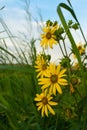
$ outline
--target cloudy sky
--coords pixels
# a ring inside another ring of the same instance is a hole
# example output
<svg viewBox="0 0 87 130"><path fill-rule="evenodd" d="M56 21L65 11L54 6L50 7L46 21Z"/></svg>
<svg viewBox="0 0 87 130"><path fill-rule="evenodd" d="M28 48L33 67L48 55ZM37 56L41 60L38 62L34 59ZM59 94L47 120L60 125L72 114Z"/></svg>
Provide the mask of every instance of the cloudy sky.
<svg viewBox="0 0 87 130"><path fill-rule="evenodd" d="M0 15L2 15L5 21L8 25L8 26L12 26L13 29L17 29L20 30L24 29L22 28L23 27L19 28L24 24L25 14L26 16L25 11L26 6L24 1L29 1L29 0L0 0L0 8L4 6L6 7L4 9L0 11ZM44 21L49 20L47 19L56 20L60 21L56 11L57 5L61 2L68 2L65 0L30 0L30 1L29 6L29 11L33 17L39 21L40 20L39 17L39 13L42 16L43 20ZM86 15L87 9L87 0L71 0L71 2L74 8L78 18L83 28L83 29L87 28L87 19ZM70 15L69 17L66 13L66 18L67 16L69 20Z"/></svg>
<svg viewBox="0 0 87 130"><path fill-rule="evenodd" d="M39 26L41 22L42 19L43 23L47 20L50 19L54 21L57 20L61 25L61 22L59 18L56 10L59 3L63 2L67 3L67 0L29 0L0 0L0 8L5 7L1 10L0 11L0 17L4 19L5 22L9 28L12 32L17 34L18 33L25 33L25 35L27 31L29 32L29 36L31 36L31 31L33 35L33 36L37 38L39 35L37 32L37 26L36 22L38 21ZM87 39L87 18L86 14L87 10L87 0L71 0L71 2L75 11L79 21L85 34L85 35ZM25 10L28 9L29 13L30 13L29 18L32 22L29 23L28 21L28 24L26 20L27 18ZM68 20L69 18L70 20L70 14L69 16L66 12L65 15ZM3 30L1 25L0 24L0 28L1 32ZM27 5L25 1L29 2L28 3ZM32 19L31 17L32 15ZM32 26L33 24L33 28Z"/></svg>

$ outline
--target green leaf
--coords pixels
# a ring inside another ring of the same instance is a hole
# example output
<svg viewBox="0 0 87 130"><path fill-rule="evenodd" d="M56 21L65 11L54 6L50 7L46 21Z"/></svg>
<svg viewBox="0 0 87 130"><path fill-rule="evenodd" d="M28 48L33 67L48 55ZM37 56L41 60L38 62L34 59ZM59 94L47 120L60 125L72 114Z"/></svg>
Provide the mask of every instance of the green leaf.
<svg viewBox="0 0 87 130"><path fill-rule="evenodd" d="M59 6L65 9L70 12L73 17L76 21L77 23L78 21L78 20L74 12L68 5L64 3L60 3Z"/></svg>
<svg viewBox="0 0 87 130"><path fill-rule="evenodd" d="M10 109L10 105L9 104L6 100L1 94L0 96L0 106L4 108L5 109L9 110Z"/></svg>
<svg viewBox="0 0 87 130"><path fill-rule="evenodd" d="M64 28L68 37L71 44L72 48L74 51L78 61L79 65L81 69L82 81L84 87L85 85L84 76L84 72L83 65L82 64L80 55L75 42L73 37L69 29L66 21L62 11L61 8L64 8L69 11L76 20L77 20L71 8L65 4L64 3L60 3L57 8L57 11L63 26L64 26Z"/></svg>

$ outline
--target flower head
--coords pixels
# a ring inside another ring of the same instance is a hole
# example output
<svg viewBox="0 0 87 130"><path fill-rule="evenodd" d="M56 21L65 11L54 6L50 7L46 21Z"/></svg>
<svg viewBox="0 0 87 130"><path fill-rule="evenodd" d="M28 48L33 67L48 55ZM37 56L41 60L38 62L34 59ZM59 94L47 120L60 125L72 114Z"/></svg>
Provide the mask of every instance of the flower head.
<svg viewBox="0 0 87 130"><path fill-rule="evenodd" d="M77 48L81 57L82 56L85 54L86 48L82 43L78 43L80 44L77 44ZM74 55L74 59L76 57L75 53Z"/></svg>
<svg viewBox="0 0 87 130"><path fill-rule="evenodd" d="M37 77L42 76L43 77L46 73L48 64L46 60L44 59L42 55L38 55L36 60L35 63L36 65L35 66L37 74L38 72Z"/></svg>
<svg viewBox="0 0 87 130"><path fill-rule="evenodd" d="M71 69L73 70L71 71L75 70L79 70L80 68L78 61L77 63L74 63L74 64Z"/></svg>
<svg viewBox="0 0 87 130"><path fill-rule="evenodd" d="M47 26L43 28L43 32L45 33L41 34L41 37L42 39L40 43L42 47L47 48L49 45L51 49L53 46L53 44L57 44L56 37L54 34L54 33L57 29L57 26Z"/></svg>
<svg viewBox="0 0 87 130"><path fill-rule="evenodd" d="M85 49L86 49L83 45L79 43L79 45L77 45L77 49L79 50L80 55L81 55L85 54Z"/></svg>
<svg viewBox="0 0 87 130"><path fill-rule="evenodd" d="M66 85L68 84L67 80L62 77L66 76L65 71L66 73L66 69L61 70L61 68L60 63L57 67L55 64L50 64L46 74L45 77L38 79L39 83L39 85L42 85L41 89L42 87L42 90L49 89L49 93L54 93L52 94L56 95L56 91L57 91L61 94L62 94L62 90L60 86L61 85L65 86Z"/></svg>
<svg viewBox="0 0 87 130"><path fill-rule="evenodd" d="M40 94L36 94L36 96L34 100L38 102L39 103L36 103L37 108L38 106L37 110L39 111L40 109L41 111L42 118L45 114L48 118L48 112L49 110L51 114L55 115L55 113L51 106L54 106L58 104L57 102L51 101L53 98L49 93L48 95L46 90L45 92L43 92Z"/></svg>

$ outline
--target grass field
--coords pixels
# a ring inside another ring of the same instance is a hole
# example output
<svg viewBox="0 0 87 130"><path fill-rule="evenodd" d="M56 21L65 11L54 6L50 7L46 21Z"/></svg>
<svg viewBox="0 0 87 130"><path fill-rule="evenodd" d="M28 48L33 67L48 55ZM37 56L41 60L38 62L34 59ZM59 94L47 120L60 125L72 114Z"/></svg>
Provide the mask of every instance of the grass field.
<svg viewBox="0 0 87 130"><path fill-rule="evenodd" d="M83 86L79 86L80 88L81 90L78 89L83 98L80 97L79 94L70 95L69 90L64 90L65 95L64 93L62 96L56 96L55 100L58 100L59 104L59 106L55 108L56 114L55 116L49 115L49 117L46 117L42 118L40 114L37 110L34 99L35 98L35 94L38 92L37 87L37 81L35 81L35 73L32 67L28 66L17 66L16 68L13 66L9 66L8 64L8 68L7 70L6 66L2 66L5 68L1 69L0 70L0 129L3 130L45 130L43 129L49 130L53 130L58 129L63 130L67 130L67 129L71 130L75 129L76 130L86 130L87 126L87 110L87 104L86 106L87 100L87 96L84 96L84 88L81 88ZM87 71L85 74L85 77L87 77ZM86 86L87 84L87 79L86 81ZM77 104L78 102L78 106L77 108Z"/></svg>

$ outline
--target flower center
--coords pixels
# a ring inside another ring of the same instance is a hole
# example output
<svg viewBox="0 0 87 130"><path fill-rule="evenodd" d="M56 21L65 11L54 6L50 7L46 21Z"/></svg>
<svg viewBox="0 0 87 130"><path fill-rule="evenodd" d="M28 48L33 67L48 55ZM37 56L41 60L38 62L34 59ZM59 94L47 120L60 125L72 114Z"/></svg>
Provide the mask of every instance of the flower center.
<svg viewBox="0 0 87 130"><path fill-rule="evenodd" d="M47 32L46 37L48 40L51 39L51 33L49 32Z"/></svg>
<svg viewBox="0 0 87 130"><path fill-rule="evenodd" d="M42 101L44 105L48 104L48 100L47 97L43 97L42 100Z"/></svg>
<svg viewBox="0 0 87 130"><path fill-rule="evenodd" d="M78 46L78 50L81 50L83 48L80 46Z"/></svg>
<svg viewBox="0 0 87 130"><path fill-rule="evenodd" d="M50 81L53 83L56 83L58 79L58 76L55 74L50 77Z"/></svg>
<svg viewBox="0 0 87 130"><path fill-rule="evenodd" d="M47 65L45 64L42 65L42 70L46 70L47 69Z"/></svg>

